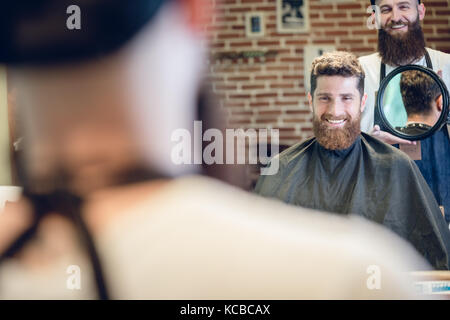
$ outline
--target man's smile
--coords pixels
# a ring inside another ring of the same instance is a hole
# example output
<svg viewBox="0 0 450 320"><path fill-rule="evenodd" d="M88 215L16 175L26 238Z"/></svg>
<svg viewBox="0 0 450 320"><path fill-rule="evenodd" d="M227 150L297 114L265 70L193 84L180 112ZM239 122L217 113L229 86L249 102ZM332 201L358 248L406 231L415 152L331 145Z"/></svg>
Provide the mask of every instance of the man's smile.
<svg viewBox="0 0 450 320"><path fill-rule="evenodd" d="M325 123L326 122L328 126L335 127L342 127L346 123L347 119L325 119Z"/></svg>
<svg viewBox="0 0 450 320"><path fill-rule="evenodd" d="M407 30L408 26L408 24L406 23L398 23L396 24L392 24L386 29L389 31L402 31Z"/></svg>

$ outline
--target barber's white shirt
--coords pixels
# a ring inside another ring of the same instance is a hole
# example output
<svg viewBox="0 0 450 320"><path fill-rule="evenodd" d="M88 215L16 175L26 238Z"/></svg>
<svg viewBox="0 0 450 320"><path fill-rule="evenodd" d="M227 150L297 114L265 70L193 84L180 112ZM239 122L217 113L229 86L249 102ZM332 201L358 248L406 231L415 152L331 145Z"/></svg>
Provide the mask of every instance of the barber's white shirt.
<svg viewBox="0 0 450 320"><path fill-rule="evenodd" d="M380 82L380 74L381 58L378 52L370 55L360 57L359 60L365 72L365 85L364 90L368 95L365 108L361 117L361 130L367 133L373 128L374 124L375 91L378 91ZM447 87L450 88L450 54L427 48L426 49L430 56L434 72L442 70L443 74L442 78ZM414 64L426 67L426 61L424 56ZM386 64L386 76L397 67L387 65Z"/></svg>

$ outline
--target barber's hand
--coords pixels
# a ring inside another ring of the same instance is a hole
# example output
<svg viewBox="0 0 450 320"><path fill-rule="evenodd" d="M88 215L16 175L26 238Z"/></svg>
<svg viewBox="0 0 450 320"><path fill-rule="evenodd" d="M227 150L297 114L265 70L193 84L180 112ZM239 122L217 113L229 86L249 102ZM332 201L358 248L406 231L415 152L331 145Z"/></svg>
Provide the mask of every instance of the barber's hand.
<svg viewBox="0 0 450 320"><path fill-rule="evenodd" d="M416 143L415 141L411 141L399 138L387 132L381 130L379 126L380 125L375 125L371 132L370 131L370 135L386 143L391 144L410 144L415 145Z"/></svg>

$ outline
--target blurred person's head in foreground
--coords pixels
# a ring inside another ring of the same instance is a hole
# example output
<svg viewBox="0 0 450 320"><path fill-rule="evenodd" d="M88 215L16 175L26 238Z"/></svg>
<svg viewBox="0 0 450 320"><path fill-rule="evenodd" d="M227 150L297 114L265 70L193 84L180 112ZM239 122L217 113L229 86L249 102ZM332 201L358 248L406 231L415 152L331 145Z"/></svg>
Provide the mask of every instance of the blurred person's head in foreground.
<svg viewBox="0 0 450 320"><path fill-rule="evenodd" d="M310 83L311 87L311 91L308 95L309 103L313 113L313 131L318 142L327 149L334 150L346 149L351 146L361 132L360 125L360 120L361 114L364 109L366 97L364 93L364 80L365 74L356 56L349 52L339 52L326 53L314 60L312 64Z"/></svg>
<svg viewBox="0 0 450 320"><path fill-rule="evenodd" d="M171 164L171 133L180 127L190 129L195 118L201 78L206 56L202 30L207 4L200 0L181 1L177 0L161 0L151 1L137 0L131 1L79 1L80 29L70 29L66 26L72 15L65 12L73 1L41 1L28 5L9 5L10 19L4 22L13 37L1 51L0 58L10 64L17 85L19 112L22 119L23 149L27 185L43 193L55 187L63 187L79 194L107 185L133 175L133 170L140 172L148 170L148 175L175 176L181 173L196 172L196 167Z"/></svg>
<svg viewBox="0 0 450 320"><path fill-rule="evenodd" d="M27 3L6 3L0 18L0 35L3 45L0 50L0 61L8 65L17 91L18 116L21 120L19 129L23 138L20 174L26 196L32 200L34 215L31 219L31 225L9 248L6 240L0 247L4 251L0 260L15 255L35 233L42 217L50 212L60 212L75 221L88 248L97 278L101 273L93 244L80 213L84 197L93 191L123 183L176 176L180 174L197 172L199 167L176 165L171 162L171 133L178 128L190 129L197 112L197 104L205 59L205 39L203 29L211 5L205 0L136 0L130 1L112 0L59 1L43 0Z"/></svg>

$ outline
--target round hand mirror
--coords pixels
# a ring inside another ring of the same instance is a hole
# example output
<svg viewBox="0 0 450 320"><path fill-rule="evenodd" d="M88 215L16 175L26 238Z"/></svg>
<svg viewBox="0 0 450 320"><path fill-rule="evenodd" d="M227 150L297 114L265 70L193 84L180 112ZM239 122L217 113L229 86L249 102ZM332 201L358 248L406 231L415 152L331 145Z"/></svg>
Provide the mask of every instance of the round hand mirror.
<svg viewBox="0 0 450 320"><path fill-rule="evenodd" d="M377 96L376 102L378 114L384 128L392 134L398 137L409 140L420 140L430 136L450 120L449 107L449 95L445 84L433 70L421 66L413 65L408 65L397 68L386 76L381 83Z"/></svg>

